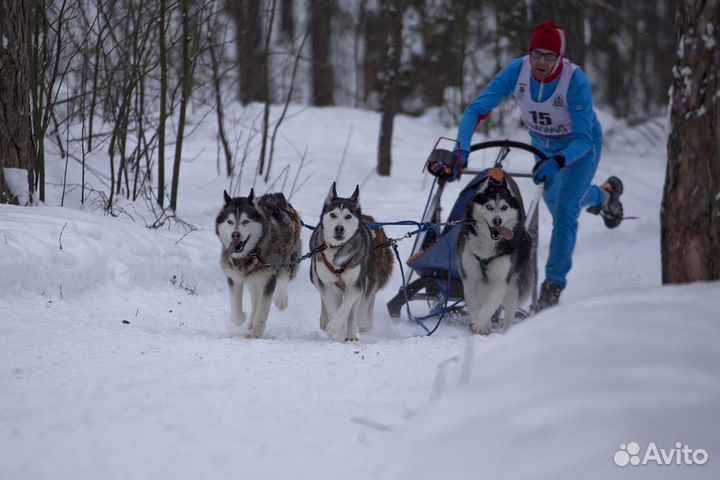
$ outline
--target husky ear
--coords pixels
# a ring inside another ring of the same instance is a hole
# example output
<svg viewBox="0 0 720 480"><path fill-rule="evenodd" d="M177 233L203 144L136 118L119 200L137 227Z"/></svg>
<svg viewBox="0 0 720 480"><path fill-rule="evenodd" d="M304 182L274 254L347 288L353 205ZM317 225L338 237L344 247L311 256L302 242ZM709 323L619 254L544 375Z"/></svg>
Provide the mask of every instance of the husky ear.
<svg viewBox="0 0 720 480"><path fill-rule="evenodd" d="M477 193L484 193L488 187L489 186L490 178L491 177L488 177L481 182L479 187L477 191Z"/></svg>
<svg viewBox="0 0 720 480"><path fill-rule="evenodd" d="M254 190L252 187L251 190L247 198L248 198L248 201L252 203L254 199Z"/></svg>
<svg viewBox="0 0 720 480"><path fill-rule="evenodd" d="M356 185L356 187L353 193L350 198L351 201L357 205L359 204L359 185Z"/></svg>
<svg viewBox="0 0 720 480"><path fill-rule="evenodd" d="M333 182L327 196L325 200L325 204L329 204L332 201L337 198L336 186L336 182Z"/></svg>
<svg viewBox="0 0 720 480"><path fill-rule="evenodd" d="M224 190L223 195L224 193L224 197L225 205L228 205L231 201L232 199L227 192L227 191Z"/></svg>

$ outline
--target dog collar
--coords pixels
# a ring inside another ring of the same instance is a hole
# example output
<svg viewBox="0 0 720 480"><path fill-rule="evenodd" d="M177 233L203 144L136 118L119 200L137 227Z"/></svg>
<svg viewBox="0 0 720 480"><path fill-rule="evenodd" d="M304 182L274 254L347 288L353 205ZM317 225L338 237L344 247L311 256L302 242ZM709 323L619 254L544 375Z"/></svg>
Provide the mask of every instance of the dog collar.
<svg viewBox="0 0 720 480"><path fill-rule="evenodd" d="M236 267L241 269L245 269L248 271L244 275L249 275L267 266L264 261L260 257L260 253L258 248L256 248L246 256L244 258L238 259L231 258L231 261L235 263Z"/></svg>

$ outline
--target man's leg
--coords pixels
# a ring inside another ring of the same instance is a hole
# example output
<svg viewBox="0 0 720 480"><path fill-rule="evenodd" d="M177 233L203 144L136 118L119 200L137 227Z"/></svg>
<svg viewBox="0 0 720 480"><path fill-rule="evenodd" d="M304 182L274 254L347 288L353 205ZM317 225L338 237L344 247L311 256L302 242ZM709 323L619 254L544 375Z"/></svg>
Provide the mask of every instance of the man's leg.
<svg viewBox="0 0 720 480"><path fill-rule="evenodd" d="M545 200L553 217L553 226L546 269L546 280L554 283L561 287L566 286L566 277L572 266L572 254L575 246L578 224L577 219L581 210L581 204L585 201L593 200L592 195L602 195L598 187L588 188L597 168L599 156L594 148L589 154L559 172L553 180L551 187L545 196Z"/></svg>

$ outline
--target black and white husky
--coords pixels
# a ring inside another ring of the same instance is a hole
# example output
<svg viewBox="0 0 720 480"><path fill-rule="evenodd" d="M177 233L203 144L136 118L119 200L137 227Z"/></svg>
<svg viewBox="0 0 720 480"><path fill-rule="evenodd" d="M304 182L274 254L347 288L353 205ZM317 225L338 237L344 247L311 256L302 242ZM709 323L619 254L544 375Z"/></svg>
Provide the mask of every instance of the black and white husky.
<svg viewBox="0 0 720 480"><path fill-rule="evenodd" d="M470 316L470 328L473 333L487 335L492 331L492 315L501 305L505 313L504 324L505 331L511 326L518 306L527 299L532 292L534 281L534 273L531 262L532 239L524 227L522 205L510 190L506 181L498 182L489 177L480 184L477 191L467 205L465 219L473 222L464 225L461 231L457 254L457 260L460 270L467 309Z"/></svg>
<svg viewBox="0 0 720 480"><path fill-rule="evenodd" d="M261 338L265 329L273 294L276 307L283 311L288 305L287 283L296 277L298 266L292 262L301 256L300 226L299 216L281 193L268 194L255 198L252 189L249 196L232 198L224 191L225 204L216 220L216 233L222 244L220 263L226 275L230 291L231 309L231 321L237 325L242 325L246 318L243 308L243 289L246 282L250 289L252 310L247 338Z"/></svg>
<svg viewBox="0 0 720 480"><path fill-rule="evenodd" d="M372 327L372 317L376 292L386 284L392 272L393 258L388 248L374 248L387 240L382 228L371 230L366 224L374 221L372 217L361 214L358 186L350 198L341 198L337 196L334 182L324 203L320 221L310 240L311 250L324 244L328 247L321 253L313 256L309 278L319 291L321 296L320 327L330 335L340 334L345 329L347 341L357 341L357 329L368 330Z"/></svg>

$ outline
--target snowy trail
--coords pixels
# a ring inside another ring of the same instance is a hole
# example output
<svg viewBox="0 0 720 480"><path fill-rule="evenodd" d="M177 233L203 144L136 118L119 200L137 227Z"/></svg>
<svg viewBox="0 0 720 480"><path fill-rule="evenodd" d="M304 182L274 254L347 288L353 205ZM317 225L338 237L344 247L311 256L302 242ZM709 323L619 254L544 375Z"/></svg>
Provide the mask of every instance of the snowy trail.
<svg viewBox="0 0 720 480"><path fill-rule="evenodd" d="M188 163L183 165L181 216L199 230L187 234L182 228L148 230L141 219L150 217L141 204L121 204L127 213L114 218L80 207L77 188L66 195L67 208L0 206L0 479L301 478L478 478L479 471L491 478L697 478L716 477L720 442L716 429L720 402L717 312L720 308L717 284L660 287L659 212L664 174L664 152L605 115L601 121L622 131L622 139L610 138L595 182L617 174L626 182L625 212L641 217L609 232L598 217L582 214L574 267L560 306L517 325L506 335L471 338L462 322L445 322L431 339L405 319L391 321L384 306L400 285L399 269L375 302L375 328L354 345L327 338L318 329L319 296L309 281L306 263L289 287L290 307L283 313L272 307L265 340L251 341L230 326L227 287L218 264L219 247L213 224L228 182L214 173L214 126L202 125L187 146ZM285 142L279 146L275 173L290 165L292 179L299 162L298 151L308 145L308 159L299 179L311 178L291 200L307 224L316 224L326 192L338 171L348 132L352 133L338 185L339 194L348 194L360 182L362 210L380 221L419 219L430 184L420 169L437 136L455 134L428 119L397 118L392 178L373 176L378 114L341 108L294 108L283 128ZM611 458L621 443L633 440L671 445L678 440L710 450L711 462L706 466L618 470ZM550 218L541 206L541 264L546 255ZM48 178L61 178L63 163L56 158L48 164ZM463 186L455 183L446 189L446 209ZM531 158L521 155L511 160L518 169L527 168ZM527 140L526 132L512 131L495 137ZM59 205L59 189L50 187L48 205ZM401 257L407 259L413 240L400 243ZM391 238L405 234L406 227L387 227ZM253 181L246 174L239 193L246 195ZM509 468L510 456L522 455L518 468ZM70 165L69 178L80 178L76 165ZM471 157L471 164L480 169L482 157ZM562 462L555 459L560 448L567 448ZM533 186L520 184L526 199Z"/></svg>
<svg viewBox="0 0 720 480"><path fill-rule="evenodd" d="M4 460L0 469L2 478L30 478L103 477L150 478L170 475L181 478L212 478L240 468L253 478L313 477L332 478L351 471L360 479L371 473L362 455L371 443L388 435L383 426L393 429L406 423L405 415L429 401L438 364L462 351L466 337L384 339L354 344L328 341L315 334L253 342L212 330L217 312L207 311L203 319L198 316L208 298L186 297L182 305L173 305L173 313L145 312L137 316L106 314L125 310L130 297L113 299L113 291L98 304L95 300L18 302L7 307L32 312L32 325L20 318L5 324L3 335L2 391L13 393L0 401L0 410L14 414L4 418L0 444L11 445L17 454ZM141 304L174 303L175 299L135 291L132 300ZM123 324L121 317L129 317L130 324Z"/></svg>

